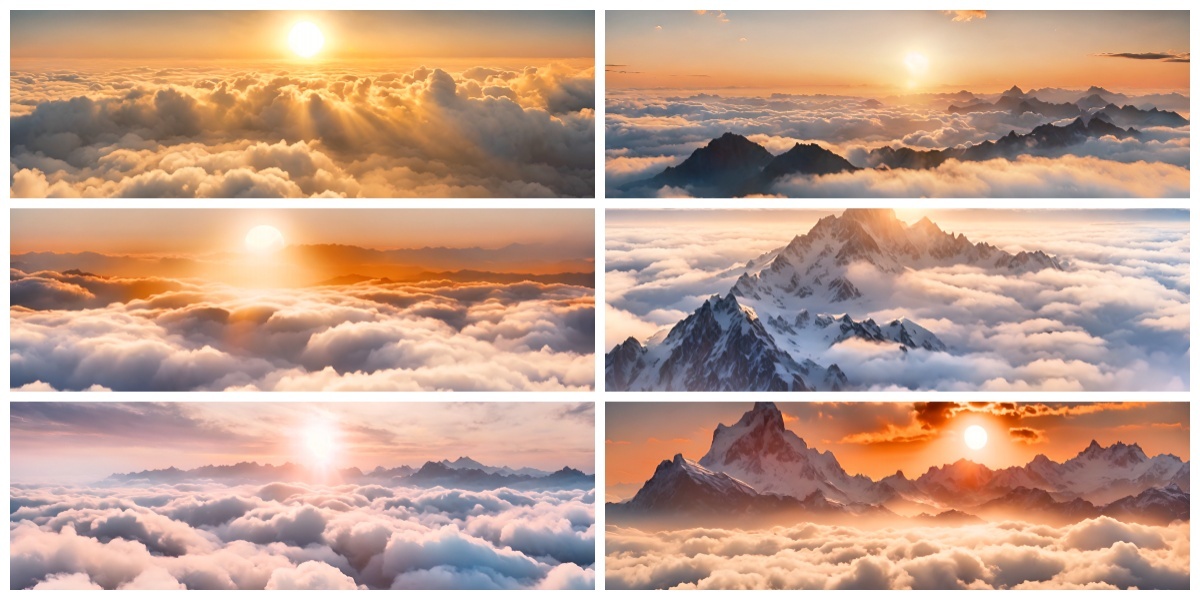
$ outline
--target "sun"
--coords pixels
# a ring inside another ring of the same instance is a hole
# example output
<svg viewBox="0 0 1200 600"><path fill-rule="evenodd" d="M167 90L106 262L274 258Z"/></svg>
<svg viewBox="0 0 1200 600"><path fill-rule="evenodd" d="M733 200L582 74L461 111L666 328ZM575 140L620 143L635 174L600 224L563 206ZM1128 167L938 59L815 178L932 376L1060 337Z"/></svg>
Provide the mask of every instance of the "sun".
<svg viewBox="0 0 1200 600"><path fill-rule="evenodd" d="M982 427L978 425L971 425L964 430L964 442L971 450L980 450L987 444L988 438L987 431Z"/></svg>
<svg viewBox="0 0 1200 600"><path fill-rule="evenodd" d="M293 52L303 58L310 58L317 54L324 45L325 39L319 27L310 21L302 21L293 26L288 37L288 43Z"/></svg>
<svg viewBox="0 0 1200 600"><path fill-rule="evenodd" d="M311 425L301 433L301 441L304 452L307 456L311 465L322 468L330 466L335 460L340 448L337 430L328 423L320 422Z"/></svg>
<svg viewBox="0 0 1200 600"><path fill-rule="evenodd" d="M282 233L276 228L269 225L259 225L249 230L245 237L244 242L247 250L257 253L264 253L277 251L283 248L284 244L284 239Z"/></svg>
<svg viewBox="0 0 1200 600"><path fill-rule="evenodd" d="M905 57L903 62L911 75L918 76L925 74L929 68L929 59L923 54L919 52L909 52Z"/></svg>

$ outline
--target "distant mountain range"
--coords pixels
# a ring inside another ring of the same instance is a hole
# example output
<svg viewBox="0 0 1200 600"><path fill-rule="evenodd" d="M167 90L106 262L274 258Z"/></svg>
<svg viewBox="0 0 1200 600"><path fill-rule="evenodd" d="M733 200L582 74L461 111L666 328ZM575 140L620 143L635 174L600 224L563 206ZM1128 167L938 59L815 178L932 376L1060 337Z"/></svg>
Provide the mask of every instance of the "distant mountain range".
<svg viewBox="0 0 1200 600"><path fill-rule="evenodd" d="M974 243L961 234L946 233L926 217L909 226L888 209L847 209L839 216L824 216L809 232L748 262L737 282L723 295L714 295L679 323L642 341L631 338L616 346L605 356L605 386L610 391L686 390L691 391L837 391L855 387L853 376L835 365L821 362L832 346L853 339L893 347L897 353L952 351L933 332L902 316L884 323L854 318L847 313L833 314L818 311L852 308L863 295L850 267L866 265L881 276L898 275L907 270L968 265L992 274L1005 275L1064 268L1058 259L1039 251L1010 253L986 243Z"/></svg>
<svg viewBox="0 0 1200 600"><path fill-rule="evenodd" d="M669 167L651 178L620 185L620 190L628 194L636 194L638 190L655 190L667 186L683 189L698 197L733 197L772 193L772 184L792 175L817 176L862 170L839 155L816 144L796 144L789 150L777 156L773 155L762 146L740 135L728 132L695 151L679 165ZM1025 155L1037 156L1059 151L1092 138L1111 136L1121 139L1142 135L1135 128L1123 129L1110 122L1114 118L1126 119L1119 110L1116 118L1102 111L1086 119L1080 116L1067 125L1042 124L1026 135L1014 131L996 140L968 146L933 150L916 150L906 147L894 148L886 146L869 150L866 158L869 168L932 169L951 159L962 161L981 161L999 158L1013 159Z"/></svg>
<svg viewBox="0 0 1200 600"><path fill-rule="evenodd" d="M610 523L718 524L723 522L770 521L785 517L828 523L882 524L906 519L916 523L962 524L994 519L1017 519L1059 526L1105 515L1127 522L1158 524L1190 519L1190 463L1170 454L1148 457L1137 444L1102 447L1094 441L1075 457L1060 464L1041 454L1026 465L996 470L964 459L939 467L932 467L913 480L900 471L876 481L863 475L849 475L830 451L819 452L785 427L782 412L771 402L759 402L732 426L717 425L709 451L695 463L679 454L660 463L654 474L630 500L606 505Z"/></svg>
<svg viewBox="0 0 1200 600"><path fill-rule="evenodd" d="M626 183L618 187L617 192L626 195L643 195L666 186L683 189L696 197L731 197L772 193L776 182L795 175L820 176L869 169L932 169L951 159L970 162L1001 158L1015 159L1021 156L1054 156L1089 139L1111 136L1121 139L1142 137L1138 128L1159 127L1188 127L1189 120L1176 112L1158 109L1152 102L1158 100L1176 107L1182 98L1183 111L1188 109L1187 97L1175 94L1138 97L1143 101L1136 105L1131 103L1135 98L1094 87L1083 93L1052 89L1034 90L1027 93L1014 86L991 102L965 92L950 96L970 101L962 106L951 104L948 113L1006 112L1015 115L1033 113L1045 117L1046 121L1028 133L1019 134L1014 130L999 138L972 145L932 150L885 146L870 150L861 164L855 165L843 157L817 144L798 144L778 156L743 136L728 132L697 149L681 163L667 168L650 178ZM1059 98L1072 93L1076 95L1069 101L1045 101L1038 94ZM1071 123L1060 125L1054 122L1071 118Z"/></svg>
<svg viewBox="0 0 1200 600"><path fill-rule="evenodd" d="M497 467L485 465L468 457L460 457L455 460L429 461L418 468L403 466L392 468L379 467L367 473L357 468L338 469L332 472L321 472L292 463L274 465L243 462L232 465L211 465L185 470L172 467L164 469L112 474L104 482L130 485L165 484L211 481L232 485L280 482L297 483L324 483L331 482L359 484L377 483L423 487L448 487L477 490L510 487L516 489L589 489L594 486L594 477L569 467L553 472L526 467L515 469L505 466Z"/></svg>

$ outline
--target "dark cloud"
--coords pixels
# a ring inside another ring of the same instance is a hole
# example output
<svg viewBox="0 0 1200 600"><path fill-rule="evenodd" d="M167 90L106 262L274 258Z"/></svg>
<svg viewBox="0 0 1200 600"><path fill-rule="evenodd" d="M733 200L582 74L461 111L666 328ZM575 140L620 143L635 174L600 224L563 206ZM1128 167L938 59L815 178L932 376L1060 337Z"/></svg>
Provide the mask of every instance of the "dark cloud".
<svg viewBox="0 0 1200 600"><path fill-rule="evenodd" d="M1122 58L1140 60L1153 60L1157 61L1186 63L1190 62L1190 53L1153 52L1139 53L1099 53L1094 56L1113 58Z"/></svg>

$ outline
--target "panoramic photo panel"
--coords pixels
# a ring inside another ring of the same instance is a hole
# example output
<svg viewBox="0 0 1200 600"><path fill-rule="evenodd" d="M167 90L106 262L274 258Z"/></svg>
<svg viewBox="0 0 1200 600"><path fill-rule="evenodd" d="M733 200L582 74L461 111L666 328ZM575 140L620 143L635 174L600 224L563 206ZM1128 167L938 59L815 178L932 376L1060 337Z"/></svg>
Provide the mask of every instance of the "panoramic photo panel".
<svg viewBox="0 0 1200 600"><path fill-rule="evenodd" d="M10 411L11 466L10 589L593 589L595 576L594 404L590 403L110 403L13 402Z"/></svg>
<svg viewBox="0 0 1200 600"><path fill-rule="evenodd" d="M1188 589L1190 578L1190 409L1186 402L1027 403L957 402L879 403L606 403L605 589Z"/></svg>
<svg viewBox="0 0 1200 600"><path fill-rule="evenodd" d="M1190 36L1188 11L698 11L606 11L606 196L619 197L1188 197L1190 187Z"/></svg>
<svg viewBox="0 0 1200 600"><path fill-rule="evenodd" d="M367 197L593 197L595 193L595 103L594 12L582 11L16 11L11 13L10 191L12 197Z"/></svg>
<svg viewBox="0 0 1200 600"><path fill-rule="evenodd" d="M605 391L837 391L922 390L967 391L1083 390L1090 391L1187 391L1190 387L1190 230L1187 210L976 210L808 209L800 210L606 210L605 305Z"/></svg>
<svg viewBox="0 0 1200 600"><path fill-rule="evenodd" d="M461 390L583 391L593 389L595 375L594 210L494 210L456 209L327 210L17 209L11 212L10 317L10 388L24 390L209 391L232 390Z"/></svg>

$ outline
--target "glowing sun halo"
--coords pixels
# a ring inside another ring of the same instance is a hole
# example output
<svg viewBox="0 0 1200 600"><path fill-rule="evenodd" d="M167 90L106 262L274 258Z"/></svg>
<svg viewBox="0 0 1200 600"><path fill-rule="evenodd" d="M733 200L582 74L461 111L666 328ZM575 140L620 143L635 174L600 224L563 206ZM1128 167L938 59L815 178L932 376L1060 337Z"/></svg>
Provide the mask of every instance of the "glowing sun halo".
<svg viewBox="0 0 1200 600"><path fill-rule="evenodd" d="M929 65L929 60L924 54L917 52L909 52L904 59L904 64L912 75L922 75L928 71Z"/></svg>
<svg viewBox="0 0 1200 600"><path fill-rule="evenodd" d="M964 442L971 450L978 450L983 448L987 443L988 439L988 435L985 429L978 425L973 425L966 428L964 432Z"/></svg>
<svg viewBox="0 0 1200 600"><path fill-rule="evenodd" d="M253 252L272 252L281 249L284 245L284 240L281 232L277 229L269 225L260 225L251 229L246 235L244 241L246 248Z"/></svg>
<svg viewBox="0 0 1200 600"><path fill-rule="evenodd" d="M289 33L288 42L292 51L302 58L310 58L319 52L324 44L324 37L318 26L311 22L303 21L294 26Z"/></svg>

